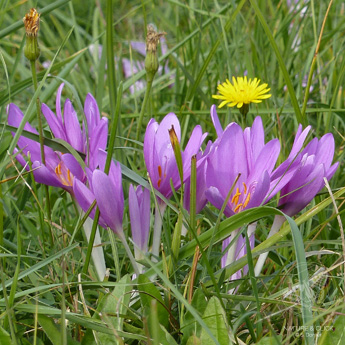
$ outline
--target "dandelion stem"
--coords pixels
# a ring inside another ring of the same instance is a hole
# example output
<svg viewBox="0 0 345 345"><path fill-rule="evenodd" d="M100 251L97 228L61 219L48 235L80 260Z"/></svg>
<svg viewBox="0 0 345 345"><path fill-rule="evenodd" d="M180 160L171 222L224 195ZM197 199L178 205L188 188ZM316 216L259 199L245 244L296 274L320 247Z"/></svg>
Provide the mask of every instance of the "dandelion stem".
<svg viewBox="0 0 345 345"><path fill-rule="evenodd" d="M40 101L38 97L37 96L36 102L37 114L39 133L39 138L41 154L41 160L43 165L45 165L44 143L43 129L42 124L42 119L40 107ZM53 239L51 231L51 210L50 206L49 189L47 185L44 185L46 197L47 219L48 217L49 227L49 232L50 244L53 245ZM35 61L31 60L30 59L31 68L33 83L35 91L37 90L38 86L37 82L36 65Z"/></svg>

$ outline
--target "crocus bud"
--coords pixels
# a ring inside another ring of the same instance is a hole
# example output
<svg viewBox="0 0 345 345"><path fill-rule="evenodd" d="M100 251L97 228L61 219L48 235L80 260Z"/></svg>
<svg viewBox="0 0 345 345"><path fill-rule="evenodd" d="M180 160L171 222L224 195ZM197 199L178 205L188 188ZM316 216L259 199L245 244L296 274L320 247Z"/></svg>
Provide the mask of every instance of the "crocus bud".
<svg viewBox="0 0 345 345"><path fill-rule="evenodd" d="M27 13L23 19L24 24L26 33L26 44L24 48L24 54L26 58L30 61L36 61L40 54L40 50L38 44L37 38L39 27L39 21L40 15L35 8L32 8L29 13Z"/></svg>
<svg viewBox="0 0 345 345"><path fill-rule="evenodd" d="M148 25L147 29L146 44L146 52L147 50L145 61L145 69L147 73L147 79L148 81L152 81L155 75L158 70L159 65L157 51L157 46L159 42L159 39L165 35L166 34L165 32L159 33L157 33L152 25Z"/></svg>

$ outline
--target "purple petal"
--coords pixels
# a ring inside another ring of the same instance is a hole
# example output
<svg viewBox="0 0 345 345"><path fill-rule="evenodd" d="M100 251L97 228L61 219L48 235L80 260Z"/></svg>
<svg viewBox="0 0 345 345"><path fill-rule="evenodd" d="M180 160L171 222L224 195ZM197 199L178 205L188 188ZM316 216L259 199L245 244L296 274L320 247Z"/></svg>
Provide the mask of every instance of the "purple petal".
<svg viewBox="0 0 345 345"><path fill-rule="evenodd" d="M141 223L140 210L137 195L132 185L132 183L129 188L129 194L128 198L129 206L129 210L131 226L132 234L132 238L134 242L140 249L141 250L143 250L142 245L142 237L141 239L142 229Z"/></svg>
<svg viewBox="0 0 345 345"><path fill-rule="evenodd" d="M85 180L85 176L84 172L82 168L78 162L72 154L71 154L65 153L67 154L63 154L61 158L62 161L70 171L74 177L80 180L80 181L84 181Z"/></svg>
<svg viewBox="0 0 345 345"><path fill-rule="evenodd" d="M89 93L86 97L84 105L84 112L86 119L89 136L93 133L94 129L98 124L100 120L100 115L97 103L93 96Z"/></svg>
<svg viewBox="0 0 345 345"><path fill-rule="evenodd" d="M311 126L307 126L302 133L302 125L300 124L294 140L293 146L288 158L293 159L301 150L304 144L304 142L311 128Z"/></svg>
<svg viewBox="0 0 345 345"><path fill-rule="evenodd" d="M117 189L113 184L109 176L103 172L99 170L94 170L92 181L94 192L100 212L107 225L117 234L121 234L122 229L123 207L121 212L121 202L120 197L117 193Z"/></svg>
<svg viewBox="0 0 345 345"><path fill-rule="evenodd" d="M145 56L146 54L146 46L145 42L137 41L131 41L130 43L132 48L138 52L142 55Z"/></svg>
<svg viewBox="0 0 345 345"><path fill-rule="evenodd" d="M51 171L44 165L37 161L36 161L32 164L33 174L36 182L51 186L56 187L67 189L68 189L68 186L63 185L56 175Z"/></svg>
<svg viewBox="0 0 345 345"><path fill-rule="evenodd" d="M15 127L19 127L24 117L23 113L21 111L15 104L12 103L11 102L7 108L8 116L8 124L11 126ZM35 134L39 133L27 122L24 127L24 130Z"/></svg>
<svg viewBox="0 0 345 345"><path fill-rule="evenodd" d="M328 169L331 165L333 158L335 146L334 139L333 135L331 133L327 133L320 139L315 156L316 156L316 160L315 165L321 164L325 164L325 169Z"/></svg>
<svg viewBox="0 0 345 345"><path fill-rule="evenodd" d="M63 126L63 124L59 122L57 117L55 115L46 104L43 103L41 107L42 112L45 117L48 124L55 138L59 138L66 141L67 140Z"/></svg>
<svg viewBox="0 0 345 345"><path fill-rule="evenodd" d="M246 208L247 209L259 206L263 203L268 192L270 187L270 179L269 175L267 171L266 170L258 181L254 181L248 186L248 190L251 194L250 200Z"/></svg>
<svg viewBox="0 0 345 345"><path fill-rule="evenodd" d="M330 180L333 176L337 169L340 163L338 162L337 162L334 164L327 170L326 175L327 180Z"/></svg>
<svg viewBox="0 0 345 345"><path fill-rule="evenodd" d="M68 98L65 103L64 109L64 113L65 127L68 141L71 145L71 146L77 150L82 152L83 150L83 141L81 128L78 119L77 115L72 105L71 101Z"/></svg>
<svg viewBox="0 0 345 345"><path fill-rule="evenodd" d="M95 197L93 193L81 182L77 179L74 179L73 184L73 192L76 199L78 203L84 212L87 212L91 205L95 200ZM101 216L99 219L99 223L102 227L107 228L107 226L105 222ZM90 218L94 219L96 207L94 207L91 212L89 216L90 216Z"/></svg>
<svg viewBox="0 0 345 345"><path fill-rule="evenodd" d="M62 90L64 86L64 83L62 83L59 87L57 92L56 103L56 113L59 123L63 124L63 119L61 111L61 96Z"/></svg>
<svg viewBox="0 0 345 345"><path fill-rule="evenodd" d="M223 132L223 129L220 123L216 110L216 106L212 104L210 114L211 112L211 118L216 131L218 137L222 137L221 136Z"/></svg>
<svg viewBox="0 0 345 345"><path fill-rule="evenodd" d="M157 182L158 178L155 176L159 173L154 168L153 164L154 158L153 158L156 153L154 148L155 146L155 135L158 129L158 123L152 118L149 122L146 129L144 140L143 151L144 149L144 157L147 170L152 181L156 181L157 184ZM156 184L154 184L155 188Z"/></svg>
<svg viewBox="0 0 345 345"><path fill-rule="evenodd" d="M209 187L205 192L206 197L209 202L214 206L220 210L223 206L225 200L222 196L217 188L213 187ZM228 217L229 217L235 214L234 213L227 204L224 211L224 214Z"/></svg>

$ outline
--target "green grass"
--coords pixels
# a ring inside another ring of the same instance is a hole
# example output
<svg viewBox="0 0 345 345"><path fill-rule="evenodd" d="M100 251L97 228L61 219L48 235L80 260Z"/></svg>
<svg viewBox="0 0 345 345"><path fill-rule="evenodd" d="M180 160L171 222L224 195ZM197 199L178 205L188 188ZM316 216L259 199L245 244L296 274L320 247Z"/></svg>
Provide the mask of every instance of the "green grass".
<svg viewBox="0 0 345 345"><path fill-rule="evenodd" d="M299 123L312 126L311 138L333 133L336 145L335 160L341 163L330 183L342 222L345 179L343 171L345 116L344 3L334 0L324 21L329 2L312 0L288 6L286 0L214 1L83 1L75 0L11 2L3 0L0 4L0 187L0 344L82 344L322 344L343 343L344 313L344 262L341 230L331 198L326 188L299 214L286 222L277 234L267 239L275 215L280 213L275 198L269 205L244 211L228 219L209 204L202 214L189 216L181 207L179 191L169 202L163 221L163 253L158 263L151 261L148 256L141 262L145 267L145 275L134 280L132 267L121 241L106 230L100 229L106 265L110 270L106 281L99 281L93 260L86 266L88 243L81 229L85 220L68 193L49 186L51 225L47 214L45 187L34 182L32 174L19 174L22 168L11 153L23 131L24 123L13 138L7 124L6 106L11 102L18 105L31 125L38 127L35 105L37 96L54 111L57 87L65 81L62 99L71 98L81 122L83 103L88 92L97 99L101 114L109 119L109 153L122 164L125 207L123 226L126 237L131 235L128 207L129 182L149 186L142 149L146 125L152 116L158 121L171 111L179 117L182 133L181 146L185 147L194 126L200 124L210 140L217 139L209 112L219 83L232 76L257 77L270 86L272 97L257 105L252 105L245 120L236 108L217 109L223 127L233 121L250 126L257 114L262 117L267 140L279 138L281 145L280 164L288 155ZM159 32L166 31L167 52L163 55L158 51L163 73L156 75L144 109L145 88L130 94L129 88L138 80L145 81L145 71L140 71L129 78L124 79L122 59L144 62L144 57L131 48L130 41L144 41L147 23L155 23ZM222 270L220 263L222 254L221 243L233 230L244 229L254 221L258 222L255 234L256 246L249 254ZM25 39L22 17L34 5L42 15L39 36L41 54L37 63L38 88L35 93L29 64L23 53ZM71 152L71 147L53 138L45 119L43 127L47 145L57 150ZM258 254L271 250L260 277L254 278L253 271ZM251 270L238 282L228 278L247 263ZM181 218L184 226L191 229L180 245ZM151 195L151 234L153 230L154 200ZM144 115L142 128L137 127L141 111ZM309 75L310 89L305 91Z"/></svg>

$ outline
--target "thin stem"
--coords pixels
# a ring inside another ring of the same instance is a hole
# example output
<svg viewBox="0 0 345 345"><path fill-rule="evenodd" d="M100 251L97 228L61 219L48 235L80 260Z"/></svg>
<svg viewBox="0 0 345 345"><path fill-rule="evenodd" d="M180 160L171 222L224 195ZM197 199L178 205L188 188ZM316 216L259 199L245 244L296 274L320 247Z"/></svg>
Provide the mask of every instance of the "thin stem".
<svg viewBox="0 0 345 345"><path fill-rule="evenodd" d="M41 160L43 165L45 165L44 143L43 129L42 124L42 119L40 107L40 101L38 97L37 97L36 101L37 115L39 131L39 138L41 154ZM51 231L51 210L50 205L49 190L47 184L43 187L45 188L46 200L47 216L49 223L49 232L50 244L53 245L53 239ZM35 61L31 60L31 62L30 60L33 83L35 91L37 91L38 86L37 82L36 65ZM43 233L43 228L42 231Z"/></svg>
<svg viewBox="0 0 345 345"><path fill-rule="evenodd" d="M280 215L276 215L278 216L275 216L273 224L267 238L269 238L278 232L285 220L285 217ZM267 252L260 255L256 264L254 272L256 277L260 275L261 272L269 252Z"/></svg>
<svg viewBox="0 0 345 345"><path fill-rule="evenodd" d="M152 252L153 256L158 258L159 256L159 252L161 241L161 236L162 226L163 216L165 211L166 205L164 202L158 201L156 206L155 213L155 220L153 237Z"/></svg>
<svg viewBox="0 0 345 345"><path fill-rule="evenodd" d="M152 87L153 79L152 80L148 80L147 83L145 94L141 109L138 122L136 134L136 141L139 141L139 138L142 125L143 119L147 105L148 99L149 101L150 92Z"/></svg>
<svg viewBox="0 0 345 345"><path fill-rule="evenodd" d="M40 146L41 154L41 158L42 164L46 165L45 164L44 143L43 130L42 125L42 121L40 107L40 103L39 98L36 99L37 117L38 121L39 137ZM38 87L37 83L36 66L35 61L30 60L30 64L31 62L31 67L33 83L35 91L36 91Z"/></svg>

